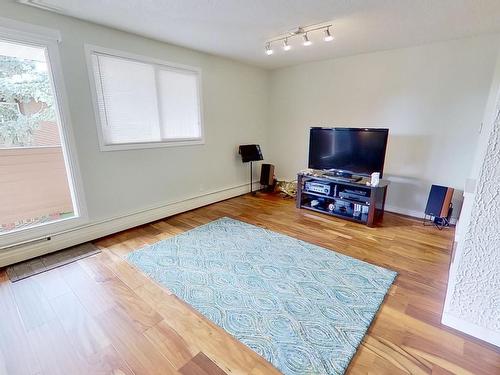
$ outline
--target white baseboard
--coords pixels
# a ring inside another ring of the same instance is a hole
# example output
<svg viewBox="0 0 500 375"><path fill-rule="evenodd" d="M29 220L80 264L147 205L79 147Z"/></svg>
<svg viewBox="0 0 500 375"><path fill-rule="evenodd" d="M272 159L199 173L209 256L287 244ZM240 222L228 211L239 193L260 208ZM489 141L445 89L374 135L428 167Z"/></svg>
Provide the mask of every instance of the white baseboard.
<svg viewBox="0 0 500 375"><path fill-rule="evenodd" d="M490 330L472 323L468 322L449 313L443 312L442 318L441 322L445 325L489 343L494 345L500 347L500 332Z"/></svg>
<svg viewBox="0 0 500 375"><path fill-rule="evenodd" d="M385 211L391 212L404 215L422 219L424 217L424 213L422 212L406 209L394 206L386 205L385 206Z"/></svg>
<svg viewBox="0 0 500 375"><path fill-rule="evenodd" d="M249 184L245 184L227 188L193 197L180 201L168 203L155 207L95 222L67 231L51 235L49 240L38 241L25 244L0 251L0 267L2 267L46 254L128 229L170 216L197 208L247 193L250 191ZM256 183L254 189L260 188L260 184Z"/></svg>

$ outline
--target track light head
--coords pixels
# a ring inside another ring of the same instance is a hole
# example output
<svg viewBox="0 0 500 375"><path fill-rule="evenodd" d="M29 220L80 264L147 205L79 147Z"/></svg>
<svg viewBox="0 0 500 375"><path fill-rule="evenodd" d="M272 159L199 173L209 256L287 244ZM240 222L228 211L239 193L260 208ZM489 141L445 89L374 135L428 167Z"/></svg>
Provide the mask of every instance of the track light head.
<svg viewBox="0 0 500 375"><path fill-rule="evenodd" d="M288 38L284 38L286 39L283 42L283 49L284 51L288 51L292 48L291 47L288 43Z"/></svg>
<svg viewBox="0 0 500 375"><path fill-rule="evenodd" d="M303 36L304 40L303 44L304 46L308 46L312 45L312 42L309 40L308 35L306 32Z"/></svg>
<svg viewBox="0 0 500 375"><path fill-rule="evenodd" d="M326 42L332 41L334 40L334 36L330 33L330 29L329 27L325 29L325 33L324 40Z"/></svg>
<svg viewBox="0 0 500 375"><path fill-rule="evenodd" d="M274 52L272 48L271 47L270 43L267 43L265 47L265 53L268 55L272 55Z"/></svg>
<svg viewBox="0 0 500 375"><path fill-rule="evenodd" d="M323 38L324 42L329 42L335 39L333 32L329 29L334 26L330 23L326 24L324 23L305 26L294 29L272 39L268 39L265 43L265 52L267 55L271 55L275 52L272 48L272 44L282 43L282 47L284 51L289 51L292 49L292 45L289 44L289 40L294 40L294 38L303 38L302 46L310 46L314 43L309 38L309 34L324 33Z"/></svg>

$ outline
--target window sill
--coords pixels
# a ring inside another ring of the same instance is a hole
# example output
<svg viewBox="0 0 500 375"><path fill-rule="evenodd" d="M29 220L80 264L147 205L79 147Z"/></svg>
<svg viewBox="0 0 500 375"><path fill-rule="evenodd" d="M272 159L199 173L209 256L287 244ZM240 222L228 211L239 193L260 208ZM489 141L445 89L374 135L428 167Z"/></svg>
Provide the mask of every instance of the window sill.
<svg viewBox="0 0 500 375"><path fill-rule="evenodd" d="M0 251L9 248L16 247L23 244L45 240L53 236L58 235L64 232L73 230L78 227L86 225L89 219L85 216L73 216L68 218L58 219L51 222L43 223L23 228L13 230L9 232L2 233L0 236Z"/></svg>
<svg viewBox="0 0 500 375"><path fill-rule="evenodd" d="M147 142L139 143L110 144L100 144L100 150L104 152L111 151L129 150L138 149L160 148L167 147L173 147L186 146L201 145L205 144L205 140L201 138L202 139L182 139L174 141Z"/></svg>

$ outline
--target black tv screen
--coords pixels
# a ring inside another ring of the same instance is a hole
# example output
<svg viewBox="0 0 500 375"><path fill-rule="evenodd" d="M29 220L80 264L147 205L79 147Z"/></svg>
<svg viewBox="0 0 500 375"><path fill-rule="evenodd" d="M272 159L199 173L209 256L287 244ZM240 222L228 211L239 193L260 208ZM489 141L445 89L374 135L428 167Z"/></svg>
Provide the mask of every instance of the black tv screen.
<svg viewBox="0 0 500 375"><path fill-rule="evenodd" d="M383 172L388 134L388 129L344 128L319 128L313 127L310 131L309 156L309 168L320 170L336 170L359 175L369 175L374 172L380 172L381 176Z"/></svg>

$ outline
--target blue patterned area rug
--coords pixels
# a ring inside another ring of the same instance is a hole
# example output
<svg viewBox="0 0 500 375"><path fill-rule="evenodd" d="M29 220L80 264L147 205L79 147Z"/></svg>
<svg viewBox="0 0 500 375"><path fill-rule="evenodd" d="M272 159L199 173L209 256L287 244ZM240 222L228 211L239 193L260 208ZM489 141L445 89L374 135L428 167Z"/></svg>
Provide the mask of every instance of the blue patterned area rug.
<svg viewBox="0 0 500 375"><path fill-rule="evenodd" d="M395 272L369 264L318 246L229 218L223 218L128 254L128 260L153 279L162 284L209 319L266 359L284 374L342 374L349 364L395 277Z"/></svg>

